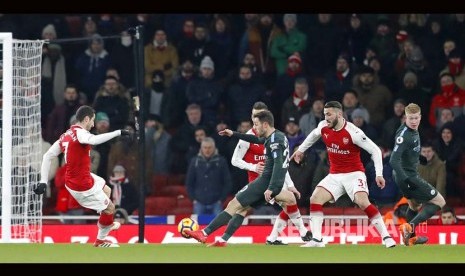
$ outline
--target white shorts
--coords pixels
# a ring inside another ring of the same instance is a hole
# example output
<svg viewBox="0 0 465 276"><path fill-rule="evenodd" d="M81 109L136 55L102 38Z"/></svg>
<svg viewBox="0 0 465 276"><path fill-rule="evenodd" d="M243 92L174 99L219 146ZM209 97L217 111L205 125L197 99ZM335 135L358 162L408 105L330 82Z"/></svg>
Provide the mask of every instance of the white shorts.
<svg viewBox="0 0 465 276"><path fill-rule="evenodd" d="M90 174L94 180L94 184L92 188L86 191L75 191L69 188L65 184L65 186L70 193L76 200L83 207L97 211L99 213L107 208L110 202L110 200L103 190L105 183L104 179L92 173Z"/></svg>
<svg viewBox="0 0 465 276"><path fill-rule="evenodd" d="M357 171L355 172L335 174L329 174L322 180L320 182L316 187L321 187L328 191L332 195L334 200L329 201L334 203L338 198L347 193L351 200L354 201L354 197L355 193L360 192L364 192L369 194L365 172Z"/></svg>
<svg viewBox="0 0 465 276"><path fill-rule="evenodd" d="M286 191L289 187L293 187L295 186L292 179L291 178L289 172L286 172L284 184L282 189L286 189Z"/></svg>

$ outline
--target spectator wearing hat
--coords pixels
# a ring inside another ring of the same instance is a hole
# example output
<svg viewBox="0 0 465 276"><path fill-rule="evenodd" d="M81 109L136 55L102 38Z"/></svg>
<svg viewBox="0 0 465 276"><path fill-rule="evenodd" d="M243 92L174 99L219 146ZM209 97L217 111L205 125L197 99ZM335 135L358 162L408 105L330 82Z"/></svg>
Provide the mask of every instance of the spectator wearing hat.
<svg viewBox="0 0 465 276"><path fill-rule="evenodd" d="M121 165L115 165L112 171L112 174L109 178L109 183L111 187L111 198L115 205L115 209L125 210L121 211L123 216L125 211L127 214L131 214L137 209L138 205L138 193L133 184L130 183L130 179L126 175L126 169Z"/></svg>
<svg viewBox="0 0 465 276"><path fill-rule="evenodd" d="M271 48L271 57L275 59L277 77L278 76L285 73L287 69L288 65L288 57L289 57L296 53L305 53L307 44L307 36L296 27L297 21L297 14L285 14L283 18L284 28L285 26L284 32L276 36L272 43Z"/></svg>
<svg viewBox="0 0 465 276"><path fill-rule="evenodd" d="M104 47L104 39L98 34L93 34L89 39L88 48L76 59L75 66L76 73L78 74L77 84L89 98L89 102L93 102L95 96L101 85L105 80L106 72L110 66L112 61L110 56Z"/></svg>
<svg viewBox="0 0 465 276"><path fill-rule="evenodd" d="M324 86L325 86L324 91L325 101L337 101L341 102L344 92L351 88L352 86L353 73L351 67L352 62L352 58L345 53L341 53L337 58L335 66L335 71L334 69L326 73L325 77Z"/></svg>
<svg viewBox="0 0 465 276"><path fill-rule="evenodd" d="M170 87L172 78L176 71L179 64L179 59L178 55L177 50L172 44L168 42L167 36L164 30L160 28L158 28L153 35L153 39L152 43L148 44L144 47L144 56L145 78L145 87L148 88L152 87L153 73L158 70L163 72L164 80L164 87Z"/></svg>
<svg viewBox="0 0 465 276"><path fill-rule="evenodd" d="M436 87L437 79L436 75L434 75L432 70L428 63L425 59L421 47L415 46L412 51L410 55L406 57L405 64L405 71L397 75L401 77L408 71L412 71L417 75L418 81L418 86L427 90L430 91L435 87ZM401 78L399 82L403 81Z"/></svg>
<svg viewBox="0 0 465 276"><path fill-rule="evenodd" d="M369 43L373 36L373 32L369 26L365 21L360 14L351 14L349 18L349 22L348 26L344 30L343 37L343 41L341 49L346 49L347 53L353 57L355 64L359 66L362 65L365 57L365 51Z"/></svg>
<svg viewBox="0 0 465 276"><path fill-rule="evenodd" d="M303 67L302 60L299 54L296 53L288 57L288 67L285 74L283 74L277 77L277 81L272 93L270 101L271 101L271 110L275 118L281 118L282 104L293 94L295 87L295 83L296 79L301 78L307 78L306 74L303 71ZM309 83L308 78L307 81Z"/></svg>
<svg viewBox="0 0 465 276"><path fill-rule="evenodd" d="M304 78L299 78L295 80L294 91L292 95L286 100L282 106L281 117L280 124L275 118L275 125L282 126L283 130L287 121L288 122L289 118L294 117L298 122L302 116L304 114L309 112L311 108L311 97L309 94L309 89L307 80Z"/></svg>
<svg viewBox="0 0 465 276"><path fill-rule="evenodd" d="M369 123L369 115L367 111L363 109L356 108L352 113L351 115L352 123L363 131L371 140L376 141L378 138L378 133L376 129Z"/></svg>
<svg viewBox="0 0 465 276"><path fill-rule="evenodd" d="M63 94L63 103L56 105L48 116L46 125L45 129L44 138L47 142L52 143L58 139L62 133L63 133L68 129L69 123L71 116L75 114L77 110L81 105L78 100L79 92L76 86L72 84L68 84L62 92Z"/></svg>
<svg viewBox="0 0 465 276"><path fill-rule="evenodd" d="M358 94L359 103L368 110L370 117L370 122L377 130L381 129L382 125L385 120L388 113L388 109L392 106L392 93L387 87L379 83L379 79L377 75L374 74L374 70L370 67L366 66L362 66L354 77L354 83L353 88Z"/></svg>
<svg viewBox="0 0 465 276"><path fill-rule="evenodd" d="M450 52L448 58L448 62L446 66L439 74L448 73L455 77L455 82L460 88L465 89L465 71L463 57L460 51L456 48Z"/></svg>
<svg viewBox="0 0 465 276"><path fill-rule="evenodd" d="M223 93L223 87L218 82L214 80L214 72L215 68L213 60L209 56L205 56L200 65L200 76L189 83L186 90L187 104L198 104L202 110L202 119L205 125L209 127L214 128L219 121L218 118L218 109L220 105L220 100Z"/></svg>

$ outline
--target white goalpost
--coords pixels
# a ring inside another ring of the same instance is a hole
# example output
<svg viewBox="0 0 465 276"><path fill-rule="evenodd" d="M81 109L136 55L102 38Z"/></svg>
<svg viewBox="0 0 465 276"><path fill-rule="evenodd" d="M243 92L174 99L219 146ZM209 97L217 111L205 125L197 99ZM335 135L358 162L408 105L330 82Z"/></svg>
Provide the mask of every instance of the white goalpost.
<svg viewBox="0 0 465 276"><path fill-rule="evenodd" d="M0 71L0 89L2 101L0 115L1 125L1 187L1 242L42 242L42 196L35 195L33 191L34 185L39 182L41 159L41 110L40 106L42 49L44 41L40 40L17 40L13 38L11 33L0 33L1 66Z"/></svg>

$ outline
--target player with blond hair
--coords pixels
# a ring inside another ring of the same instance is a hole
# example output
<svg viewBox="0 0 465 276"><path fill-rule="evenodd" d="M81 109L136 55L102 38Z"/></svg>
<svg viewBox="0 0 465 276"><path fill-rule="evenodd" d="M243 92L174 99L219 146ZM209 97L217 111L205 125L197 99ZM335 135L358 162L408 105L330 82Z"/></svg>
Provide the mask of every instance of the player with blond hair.
<svg viewBox="0 0 465 276"><path fill-rule="evenodd" d="M421 121L421 109L416 103L410 103L405 108L406 121L397 129L395 137L395 144L390 159L390 163L393 169L395 181L406 198L407 198L409 207L406 212L407 222L399 226L402 234L403 242L406 246L425 243L427 242L427 237L416 236L415 231L416 226L430 218L445 205L445 201L442 195L438 192L436 188L420 177L417 168L419 162L426 163L426 158L420 155L421 145L418 129Z"/></svg>

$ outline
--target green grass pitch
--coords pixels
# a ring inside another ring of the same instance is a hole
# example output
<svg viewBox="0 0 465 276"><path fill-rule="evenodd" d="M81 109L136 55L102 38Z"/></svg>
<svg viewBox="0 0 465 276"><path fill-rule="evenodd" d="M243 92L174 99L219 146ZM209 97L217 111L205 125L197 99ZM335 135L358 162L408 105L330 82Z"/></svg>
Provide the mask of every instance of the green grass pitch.
<svg viewBox="0 0 465 276"><path fill-rule="evenodd" d="M382 245L328 245L324 248L301 248L296 244L285 246L277 246L232 244L222 248L209 248L202 244L123 244L118 248L96 248L89 244L0 244L0 263L7 263L465 263L465 245L425 245L408 247L399 245L394 248L386 248Z"/></svg>

